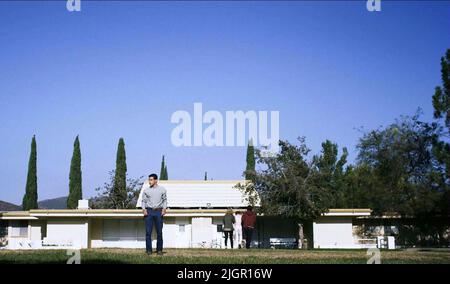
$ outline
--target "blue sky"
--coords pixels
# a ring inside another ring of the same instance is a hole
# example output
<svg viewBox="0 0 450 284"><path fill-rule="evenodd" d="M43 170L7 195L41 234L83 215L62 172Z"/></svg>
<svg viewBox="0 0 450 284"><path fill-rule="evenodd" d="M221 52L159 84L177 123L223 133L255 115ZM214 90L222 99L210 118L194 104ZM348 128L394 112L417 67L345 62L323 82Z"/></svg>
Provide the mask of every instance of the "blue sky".
<svg viewBox="0 0 450 284"><path fill-rule="evenodd" d="M84 197L95 195L94 188L106 182L108 171L114 168L117 143L120 136L125 139L129 177L136 177L159 171L161 156L166 155L170 179L202 179L205 170L212 179L240 179L245 165L245 147L173 147L169 136L175 125L170 123L170 115L177 110L193 111L193 102L202 102L204 111L251 110L278 110L280 114L280 137L293 141L298 136L306 136L308 146L317 154L324 139L330 139L349 148L351 161L356 157L355 146L361 134L355 128L362 127L369 129L388 124L401 115L411 115L421 106L426 121L432 118L431 98L435 86L440 84L440 58L450 46L450 2L382 1L382 12L370 14L365 7L365 1L278 2L158 2L82 1L82 12L69 14L63 1L33 2L14 2L0 1L0 200L20 204L24 192L31 137L36 134L38 149L38 184L39 200L67 195L69 168L74 138L79 133L81 142Z"/></svg>

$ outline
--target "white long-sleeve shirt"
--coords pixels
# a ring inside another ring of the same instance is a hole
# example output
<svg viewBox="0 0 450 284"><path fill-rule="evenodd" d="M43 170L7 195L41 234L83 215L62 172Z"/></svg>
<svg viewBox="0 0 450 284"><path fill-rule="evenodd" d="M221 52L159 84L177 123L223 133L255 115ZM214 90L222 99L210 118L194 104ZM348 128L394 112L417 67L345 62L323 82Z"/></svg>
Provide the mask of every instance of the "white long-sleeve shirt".
<svg viewBox="0 0 450 284"><path fill-rule="evenodd" d="M161 186L157 185L154 187L149 186L148 182L145 182L142 187L135 207L146 208L160 208L167 209L167 192L165 188Z"/></svg>

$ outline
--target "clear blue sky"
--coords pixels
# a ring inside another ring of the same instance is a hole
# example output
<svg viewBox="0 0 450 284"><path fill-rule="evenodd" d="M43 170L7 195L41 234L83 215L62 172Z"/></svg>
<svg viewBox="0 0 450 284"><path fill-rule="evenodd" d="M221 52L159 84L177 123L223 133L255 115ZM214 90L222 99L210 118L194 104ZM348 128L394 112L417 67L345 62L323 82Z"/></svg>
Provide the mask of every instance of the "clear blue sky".
<svg viewBox="0 0 450 284"><path fill-rule="evenodd" d="M320 2L116 2L98 2L82 1L81 13L68 13L64 1L34 2L0 2L0 200L20 204L24 192L31 137L36 133L38 149L38 182L39 200L68 194L68 176L74 138L79 133L81 142L84 197L95 195L94 189L108 179L107 172L114 168L117 143L120 136L125 138L129 177L136 177L159 171L161 156L167 155L169 178L174 179L202 179L205 171L214 179L240 179L245 165L245 147L185 147L177 148L171 145L170 134L175 125L170 123L170 115L177 110L192 110L194 102L202 102L204 110L278 110L280 114L280 137L292 141L298 136L306 136L309 147L317 154L324 139L330 139L350 149L351 161L355 158L355 146L361 133L354 129L363 126L368 129L388 124L401 115L412 115L419 106L424 110L424 119L432 119L431 97L435 86L440 83L440 58L450 46L450 2L394 2L382 1L382 12L369 14L363 2L324 1Z"/></svg>

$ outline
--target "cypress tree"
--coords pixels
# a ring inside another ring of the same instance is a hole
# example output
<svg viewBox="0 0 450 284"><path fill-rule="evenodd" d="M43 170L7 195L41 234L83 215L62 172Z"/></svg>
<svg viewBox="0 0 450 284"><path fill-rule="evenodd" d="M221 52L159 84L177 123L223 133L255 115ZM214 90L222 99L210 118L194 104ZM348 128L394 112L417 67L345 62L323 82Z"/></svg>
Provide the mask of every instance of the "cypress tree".
<svg viewBox="0 0 450 284"><path fill-rule="evenodd" d="M168 180L168 179L167 164L166 166L165 164L164 171L164 180Z"/></svg>
<svg viewBox="0 0 450 284"><path fill-rule="evenodd" d="M205 170L204 180L207 181L208 177L207 176L207 172Z"/></svg>
<svg viewBox="0 0 450 284"><path fill-rule="evenodd" d="M249 180L254 181L255 171L255 155L253 143L252 139L250 139L247 149L246 165L245 178L247 180Z"/></svg>
<svg viewBox="0 0 450 284"><path fill-rule="evenodd" d="M78 200L82 199L82 182L81 159L81 153L80 148L79 137L77 136L74 142L73 154L70 167L69 182L69 195L67 201L67 209L73 209L77 208Z"/></svg>
<svg viewBox="0 0 450 284"><path fill-rule="evenodd" d="M25 194L23 198L22 207L25 211L32 209L38 209L37 178L37 150L35 136L33 136L31 144L31 149L28 166L28 171L26 185L26 189Z"/></svg>
<svg viewBox="0 0 450 284"><path fill-rule="evenodd" d="M127 197L126 182L126 175L127 171L126 158L124 138L120 138L119 140L116 158L116 165L114 181L114 186L113 190L114 198L116 204L115 207L118 208L123 208Z"/></svg>
<svg viewBox="0 0 450 284"><path fill-rule="evenodd" d="M159 178L161 180L165 180L165 157L163 154L162 159Z"/></svg>

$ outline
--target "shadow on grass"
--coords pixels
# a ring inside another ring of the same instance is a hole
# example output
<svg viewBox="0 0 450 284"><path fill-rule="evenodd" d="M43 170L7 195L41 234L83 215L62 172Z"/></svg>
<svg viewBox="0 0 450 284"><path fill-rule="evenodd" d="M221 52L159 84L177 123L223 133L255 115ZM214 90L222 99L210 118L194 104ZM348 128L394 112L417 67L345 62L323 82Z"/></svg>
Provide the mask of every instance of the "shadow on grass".
<svg viewBox="0 0 450 284"><path fill-rule="evenodd" d="M0 265L13 264L40 264L38 265L44 264L44 265L48 264L59 265L63 264L67 264L67 260L55 261L57 260L33 260L29 261L23 260L0 260ZM106 259L90 259L86 261L82 261L81 264L130 264L130 262L126 262L118 260Z"/></svg>

